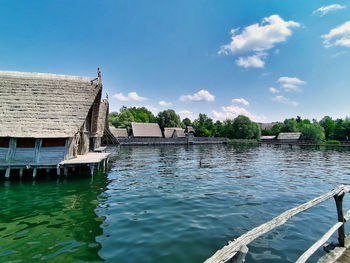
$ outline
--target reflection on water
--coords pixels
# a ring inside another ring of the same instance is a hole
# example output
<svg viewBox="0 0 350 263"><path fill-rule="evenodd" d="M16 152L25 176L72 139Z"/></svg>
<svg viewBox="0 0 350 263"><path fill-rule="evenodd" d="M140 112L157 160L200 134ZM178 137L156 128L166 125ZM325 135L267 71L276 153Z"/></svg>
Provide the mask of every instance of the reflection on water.
<svg viewBox="0 0 350 263"><path fill-rule="evenodd" d="M118 153L107 176L103 175L96 176L92 184L89 179L68 180L57 184L53 181L22 184L18 183L4 184L0 188L0 262L34 262L38 260L52 262L202 262L227 242L286 210L328 191L341 183L347 183L350 173L350 152L346 151L255 147L223 145L204 145L200 146L124 147L117 148ZM294 262L302 252L325 233L337 221L334 200L330 200L297 216L281 227L254 241L249 247L247 262ZM310 263L323 254L320 249ZM345 197L345 209L350 202Z"/></svg>
<svg viewBox="0 0 350 263"><path fill-rule="evenodd" d="M100 245L95 241L95 237L102 234L100 226L102 218L98 218L94 212L97 203L101 201L99 194L105 188L105 175L100 175L91 184L90 179L67 180L56 183L56 181L39 181L35 183L29 182L22 183L16 182L4 182L0 189L0 262L36 262L40 261L49 262L103 262L98 255Z"/></svg>

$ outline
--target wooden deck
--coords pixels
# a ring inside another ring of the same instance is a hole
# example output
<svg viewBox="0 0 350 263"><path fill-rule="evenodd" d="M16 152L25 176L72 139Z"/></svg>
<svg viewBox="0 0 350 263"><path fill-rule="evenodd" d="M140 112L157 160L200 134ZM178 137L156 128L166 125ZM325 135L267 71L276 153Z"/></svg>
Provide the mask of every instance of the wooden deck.
<svg viewBox="0 0 350 263"><path fill-rule="evenodd" d="M76 158L68 160L63 161L58 164L61 166L65 166L81 164L97 164L107 159L110 154L111 153L102 153L94 152L90 152L84 155L78 155Z"/></svg>
<svg viewBox="0 0 350 263"><path fill-rule="evenodd" d="M350 261L350 237L348 234L345 239L345 246L343 247L337 247L329 253L320 258L317 262L318 263L349 263Z"/></svg>

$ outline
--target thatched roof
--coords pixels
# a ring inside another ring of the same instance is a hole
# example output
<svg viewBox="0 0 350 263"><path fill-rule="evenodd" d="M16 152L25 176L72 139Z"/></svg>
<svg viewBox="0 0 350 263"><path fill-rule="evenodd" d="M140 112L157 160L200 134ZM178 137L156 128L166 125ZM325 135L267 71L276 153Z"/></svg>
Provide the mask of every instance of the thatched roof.
<svg viewBox="0 0 350 263"><path fill-rule="evenodd" d="M270 129L275 125L279 123L280 122L274 122L270 123L259 123L259 124L261 128L261 130L266 130Z"/></svg>
<svg viewBox="0 0 350 263"><path fill-rule="evenodd" d="M27 73L8 71L0 71L0 137L26 137L41 138L72 137L79 129L83 124L95 99L102 87L96 80L92 83L90 82L95 78L38 73Z"/></svg>
<svg viewBox="0 0 350 263"><path fill-rule="evenodd" d="M276 138L279 140L299 140L302 134L301 132L290 132L286 133L279 133L278 137Z"/></svg>
<svg viewBox="0 0 350 263"><path fill-rule="evenodd" d="M175 129L172 136L174 138L182 138L186 137L185 132L185 130L180 128L181 129Z"/></svg>
<svg viewBox="0 0 350 263"><path fill-rule="evenodd" d="M167 127L169 128L164 128L164 136L165 138L180 137L185 137L184 130L182 128L174 127ZM175 132L175 136L174 134Z"/></svg>
<svg viewBox="0 0 350 263"><path fill-rule="evenodd" d="M133 137L163 137L162 134L161 130L158 124L156 123L139 123L133 122L131 123L132 133Z"/></svg>
<svg viewBox="0 0 350 263"><path fill-rule="evenodd" d="M276 138L276 136L274 135L270 135L272 136L262 136L261 135L260 140L272 140Z"/></svg>
<svg viewBox="0 0 350 263"><path fill-rule="evenodd" d="M105 129L108 128L108 115L109 103L107 99L102 99L100 105L99 109L98 122L97 129L97 133L99 137L102 137L104 134Z"/></svg>
<svg viewBox="0 0 350 263"><path fill-rule="evenodd" d="M191 126L187 126L185 130L186 133L195 133L195 131L193 127Z"/></svg>
<svg viewBox="0 0 350 263"><path fill-rule="evenodd" d="M110 126L109 128L112 134L117 138L119 138L128 137L128 133L126 128L115 128L114 126Z"/></svg>

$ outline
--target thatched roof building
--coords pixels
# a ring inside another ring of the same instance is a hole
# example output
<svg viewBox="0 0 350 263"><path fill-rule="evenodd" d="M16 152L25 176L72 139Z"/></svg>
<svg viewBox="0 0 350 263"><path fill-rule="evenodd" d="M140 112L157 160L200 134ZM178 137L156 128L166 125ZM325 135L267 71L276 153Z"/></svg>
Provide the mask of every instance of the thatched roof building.
<svg viewBox="0 0 350 263"><path fill-rule="evenodd" d="M167 128L164 128L164 137L167 138L181 138L186 137L185 132L184 134L184 129L176 127L171 127Z"/></svg>
<svg viewBox="0 0 350 263"><path fill-rule="evenodd" d="M302 133L300 132L287 132L285 133L279 133L277 137L277 141L278 140L281 142L295 142L299 140L300 140Z"/></svg>
<svg viewBox="0 0 350 263"><path fill-rule="evenodd" d="M98 70L98 78L60 75L41 73L28 73L9 71L0 71L0 138L2 142L0 148L0 169L9 165L21 167L21 165L31 166L56 165L61 162L89 152L101 146L101 138L108 127L107 123L108 109L108 100L101 100L102 88L101 76Z"/></svg>
<svg viewBox="0 0 350 263"><path fill-rule="evenodd" d="M114 126L110 126L109 128L112 134L117 138L126 138L128 137L128 133L126 128L115 128Z"/></svg>
<svg viewBox="0 0 350 263"><path fill-rule="evenodd" d="M185 133L191 133L195 134L195 131L193 127L191 126L187 126L185 130Z"/></svg>
<svg viewBox="0 0 350 263"><path fill-rule="evenodd" d="M265 140L272 140L276 139L276 136L274 135L270 135L272 136L262 136L261 135L260 140L264 141Z"/></svg>
<svg viewBox="0 0 350 263"><path fill-rule="evenodd" d="M135 137L146 137L163 138L162 133L158 123L142 123L132 122L131 124L132 136Z"/></svg>

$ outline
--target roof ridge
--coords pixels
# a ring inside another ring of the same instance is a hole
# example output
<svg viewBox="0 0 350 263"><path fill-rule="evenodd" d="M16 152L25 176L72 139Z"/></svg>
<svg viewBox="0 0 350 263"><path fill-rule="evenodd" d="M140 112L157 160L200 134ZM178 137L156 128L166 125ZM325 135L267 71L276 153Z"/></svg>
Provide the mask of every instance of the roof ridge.
<svg viewBox="0 0 350 263"><path fill-rule="evenodd" d="M6 71L0 70L0 77L7 76L5 77L21 78L25 78L44 79L65 80L90 82L95 77L77 76L65 75L48 73L28 72L10 71Z"/></svg>

